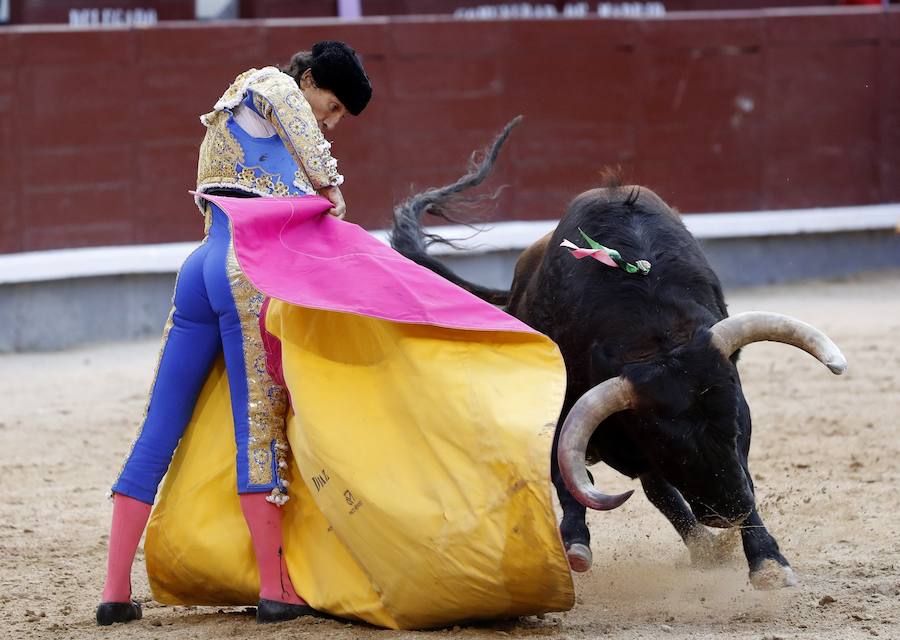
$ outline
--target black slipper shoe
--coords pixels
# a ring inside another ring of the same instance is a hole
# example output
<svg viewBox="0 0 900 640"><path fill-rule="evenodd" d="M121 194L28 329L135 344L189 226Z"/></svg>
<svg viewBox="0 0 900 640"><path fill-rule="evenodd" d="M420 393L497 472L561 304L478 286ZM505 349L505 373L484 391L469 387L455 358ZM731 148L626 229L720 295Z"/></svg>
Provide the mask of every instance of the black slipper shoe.
<svg viewBox="0 0 900 640"><path fill-rule="evenodd" d="M260 599L257 608L256 619L259 624L280 622L294 619L305 616L322 617L326 617L322 613L314 609L307 604L300 605L265 599Z"/></svg>
<svg viewBox="0 0 900 640"><path fill-rule="evenodd" d="M115 602L101 603L97 609L96 615L97 625L106 626L116 623L125 623L142 618L142 609L140 604L135 601L121 603Z"/></svg>

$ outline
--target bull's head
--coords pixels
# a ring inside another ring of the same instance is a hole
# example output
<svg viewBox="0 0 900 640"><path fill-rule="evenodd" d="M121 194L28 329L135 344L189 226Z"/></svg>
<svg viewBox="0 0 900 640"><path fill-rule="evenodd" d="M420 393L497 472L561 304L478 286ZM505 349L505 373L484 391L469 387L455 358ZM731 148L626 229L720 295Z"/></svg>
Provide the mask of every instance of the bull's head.
<svg viewBox="0 0 900 640"><path fill-rule="evenodd" d="M579 502L594 509L612 509L623 503L632 492L611 497L595 489L585 468L586 451L594 430L611 416L621 411L637 409L634 429L646 428L646 434L631 434L643 440L642 445L659 464L662 475L681 492L701 522L711 526L737 525L753 509L753 493L737 441L742 419L749 427L749 416L742 416L742 401L736 369L730 359L738 349L752 342L771 341L786 343L807 351L837 375L846 371L847 363L837 346L821 331L796 319L772 313L751 312L724 319L696 337L704 351L713 350L717 361L688 363L689 359L675 353L670 367L663 359L653 365L626 368L620 376L605 381L584 394L569 412L560 434L558 457L561 474L568 489ZM669 387L667 392L658 391L661 385Z"/></svg>

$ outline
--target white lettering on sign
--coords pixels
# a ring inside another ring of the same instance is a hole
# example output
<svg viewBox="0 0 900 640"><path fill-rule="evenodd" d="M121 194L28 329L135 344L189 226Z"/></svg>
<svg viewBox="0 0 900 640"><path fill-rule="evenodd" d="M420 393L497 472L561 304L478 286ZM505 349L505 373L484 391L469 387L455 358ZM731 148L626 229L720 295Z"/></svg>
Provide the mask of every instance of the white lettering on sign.
<svg viewBox="0 0 900 640"><path fill-rule="evenodd" d="M614 3L603 2L598 4L597 11L597 15L604 18L618 18L622 17L629 18L656 17L660 17L664 16L666 12L663 2L636 2Z"/></svg>
<svg viewBox="0 0 900 640"><path fill-rule="evenodd" d="M69 9L69 26L111 26L154 25L158 23L158 15L156 10L152 8L136 8L132 9L112 8L87 8L83 9Z"/></svg>
<svg viewBox="0 0 900 640"><path fill-rule="evenodd" d="M554 4L524 2L493 5L482 5L473 7L456 9L453 15L459 19L480 20L554 18L561 16L567 18L584 18L590 16L590 2L567 2L560 11ZM664 2L629 2L617 3L601 2L596 5L596 15L606 18L620 18L662 17L666 14Z"/></svg>
<svg viewBox="0 0 900 640"><path fill-rule="evenodd" d="M548 18L557 17L558 12L554 4L515 3L517 4L484 5L471 8L458 8L454 13L454 17L465 19L474 19L478 20L526 18Z"/></svg>
<svg viewBox="0 0 900 640"><path fill-rule="evenodd" d="M566 3L563 8L563 17L577 18L586 17L589 13L589 2L577 2L575 3Z"/></svg>

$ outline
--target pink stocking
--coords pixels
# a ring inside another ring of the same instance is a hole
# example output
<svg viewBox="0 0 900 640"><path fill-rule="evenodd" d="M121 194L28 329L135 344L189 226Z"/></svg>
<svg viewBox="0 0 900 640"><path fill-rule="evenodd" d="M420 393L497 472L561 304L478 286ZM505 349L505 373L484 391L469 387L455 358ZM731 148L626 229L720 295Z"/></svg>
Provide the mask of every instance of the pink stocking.
<svg viewBox="0 0 900 640"><path fill-rule="evenodd" d="M137 546L150 515L151 505L117 493L114 497L113 515L109 539L107 575L102 596L102 602L131 602L131 570Z"/></svg>
<svg viewBox="0 0 900 640"><path fill-rule="evenodd" d="M267 501L265 493L252 493L239 495L242 510L250 531L260 575L260 598L294 604L305 604L304 600L297 595L290 579L284 558L281 526L282 518L281 508Z"/></svg>

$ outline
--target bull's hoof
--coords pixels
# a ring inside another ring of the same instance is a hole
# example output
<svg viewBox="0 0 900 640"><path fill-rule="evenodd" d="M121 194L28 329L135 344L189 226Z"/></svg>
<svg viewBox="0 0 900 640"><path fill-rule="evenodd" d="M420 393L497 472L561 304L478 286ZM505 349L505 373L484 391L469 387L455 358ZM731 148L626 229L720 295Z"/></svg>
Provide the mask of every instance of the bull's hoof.
<svg viewBox="0 0 900 640"><path fill-rule="evenodd" d="M782 565L772 559L765 559L755 571L751 571L750 576L750 581L753 587L760 590L772 590L781 588L798 586L797 576L789 565Z"/></svg>
<svg viewBox="0 0 900 640"><path fill-rule="evenodd" d="M713 534L702 526L698 526L696 530L692 532L685 542L690 554L692 565L702 568L710 568L719 566L727 561L732 557L740 539L740 533L738 528L726 529L717 534Z"/></svg>
<svg viewBox="0 0 900 640"><path fill-rule="evenodd" d="M571 545L567 548L566 553L569 565L572 571L577 572L586 572L591 568L592 562L592 553L590 547L584 544L576 543Z"/></svg>

